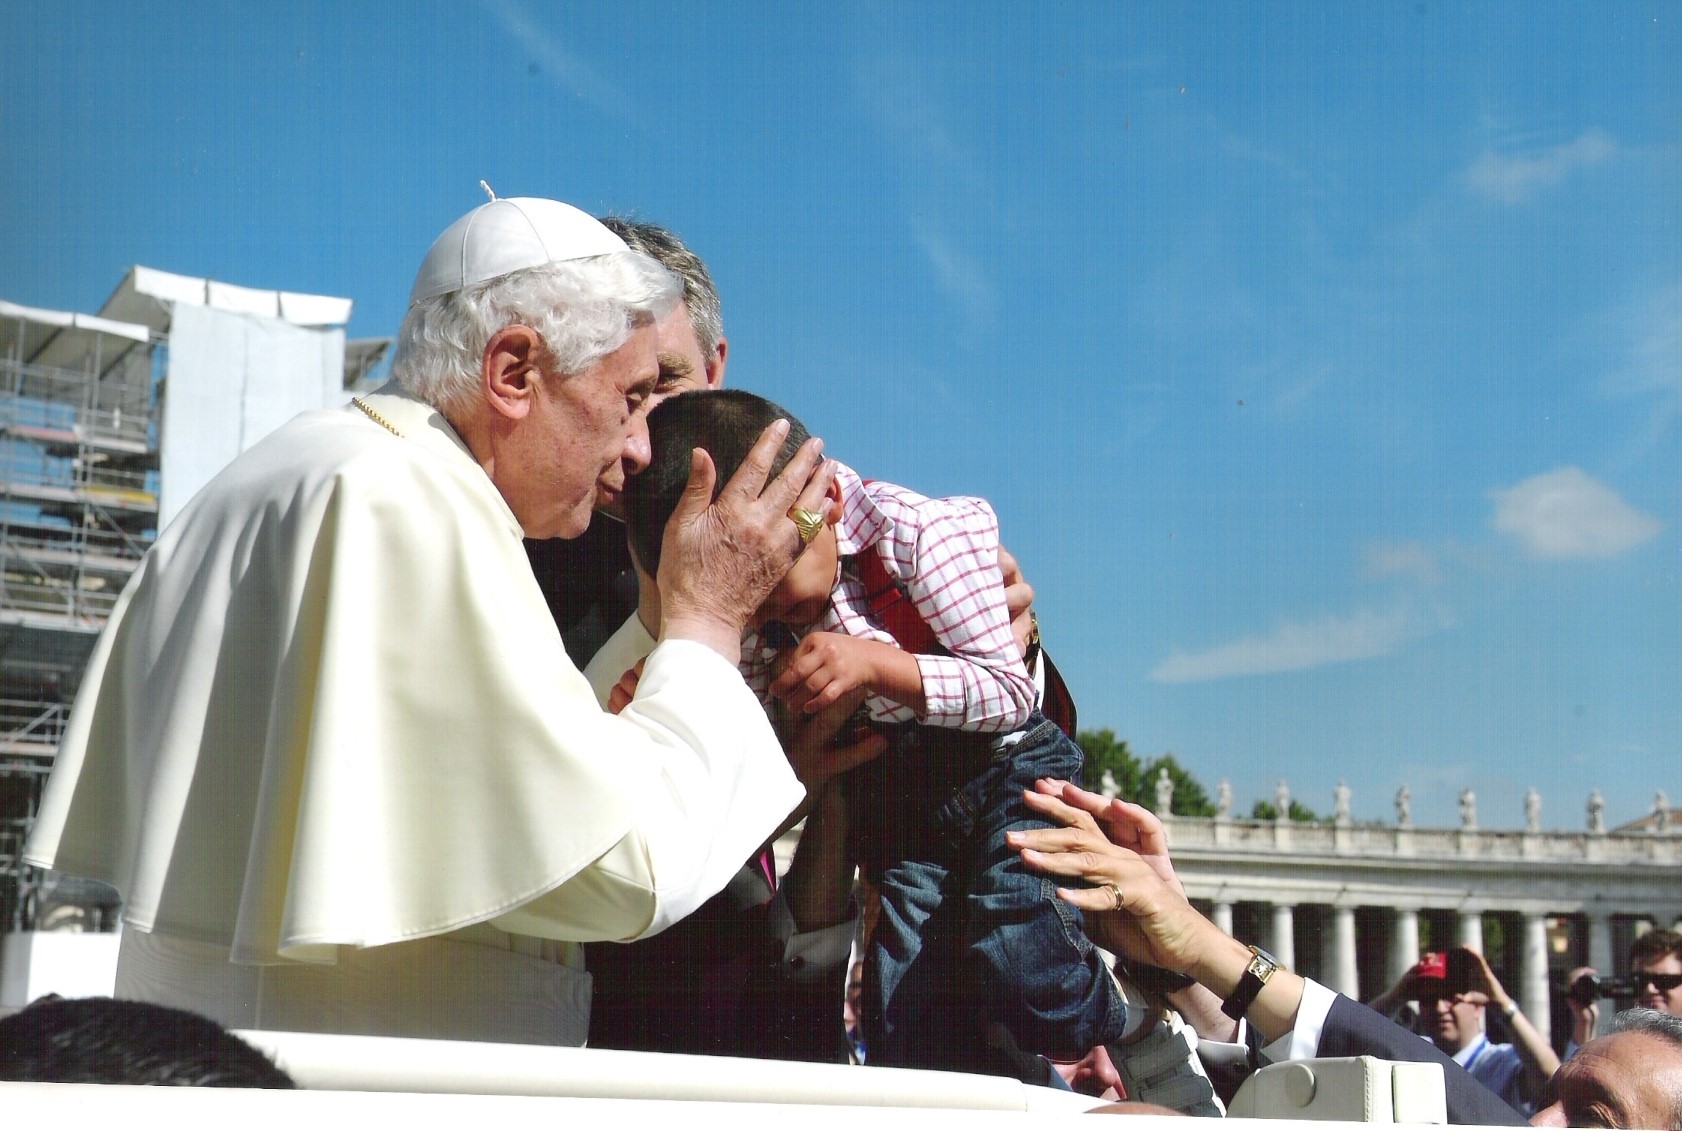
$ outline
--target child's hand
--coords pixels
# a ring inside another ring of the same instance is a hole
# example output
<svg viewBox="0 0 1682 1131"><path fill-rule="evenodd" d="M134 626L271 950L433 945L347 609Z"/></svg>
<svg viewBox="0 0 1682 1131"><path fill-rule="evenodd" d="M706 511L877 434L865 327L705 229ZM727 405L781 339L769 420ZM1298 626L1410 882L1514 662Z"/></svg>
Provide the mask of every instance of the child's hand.
<svg viewBox="0 0 1682 1131"><path fill-rule="evenodd" d="M857 689L892 699L920 712L922 707L921 675L914 656L893 646L833 632L814 632L806 634L770 688L771 694L793 708L809 714L819 711Z"/></svg>
<svg viewBox="0 0 1682 1131"><path fill-rule="evenodd" d="M619 714L633 699L647 658L638 661L634 667L626 671L610 691L607 710L613 714Z"/></svg>
<svg viewBox="0 0 1682 1131"><path fill-rule="evenodd" d="M813 632L807 634L794 650L782 671L770 686L770 693L792 708L810 714L823 709L850 692L861 689L869 690L874 672L867 646L872 642L833 632Z"/></svg>

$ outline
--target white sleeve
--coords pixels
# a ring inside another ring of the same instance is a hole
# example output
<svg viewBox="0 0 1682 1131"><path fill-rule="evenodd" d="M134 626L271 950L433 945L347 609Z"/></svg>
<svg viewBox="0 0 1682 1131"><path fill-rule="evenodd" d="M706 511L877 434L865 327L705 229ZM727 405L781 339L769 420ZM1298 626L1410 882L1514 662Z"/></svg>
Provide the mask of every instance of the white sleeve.
<svg viewBox="0 0 1682 1131"><path fill-rule="evenodd" d="M656 642L643 625L638 615L634 611L598 651L584 670L584 674L601 705L605 708L611 691L623 674L655 649Z"/></svg>
<svg viewBox="0 0 1682 1131"><path fill-rule="evenodd" d="M640 832L657 878L655 914L644 934L653 934L689 915L723 887L805 795L776 738L768 718L733 664L706 646L688 640L666 640L650 653L634 699L618 718L634 724L655 740L650 749L665 753L642 760L629 751L620 759Z"/></svg>
<svg viewBox="0 0 1682 1131"><path fill-rule="evenodd" d="M844 922L800 933L787 906L784 892L780 890L773 898L769 911L770 928L774 936L783 942L783 957L780 968L785 978L798 982L832 981L839 985L845 973L857 924L857 918L850 918Z"/></svg>
<svg viewBox="0 0 1682 1131"><path fill-rule="evenodd" d="M694 912L723 886L806 794L778 745L766 715L731 664L708 647L691 641L668 639L651 652L635 697L616 721L636 727L649 742L628 743L614 752L615 768L632 811L632 832L595 862L547 894L501 916L495 924L510 932L560 938L625 940L657 933Z"/></svg>
<svg viewBox="0 0 1682 1131"><path fill-rule="evenodd" d="M1262 1049L1260 1055L1263 1061L1270 1063L1311 1059L1318 1056L1318 1046L1328 1013L1338 995L1311 979L1304 978L1304 988L1295 1026L1290 1033L1283 1035Z"/></svg>

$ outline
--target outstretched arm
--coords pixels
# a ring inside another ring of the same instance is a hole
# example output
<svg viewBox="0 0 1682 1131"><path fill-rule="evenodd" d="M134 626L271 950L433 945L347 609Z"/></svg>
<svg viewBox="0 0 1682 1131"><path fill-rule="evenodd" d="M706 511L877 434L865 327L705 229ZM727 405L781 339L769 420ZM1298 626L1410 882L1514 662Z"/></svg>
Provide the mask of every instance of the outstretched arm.
<svg viewBox="0 0 1682 1131"><path fill-rule="evenodd" d="M1059 896L1085 912L1088 933L1100 944L1128 958L1189 975L1220 1000L1232 995L1253 958L1249 949L1218 928L1190 905L1166 855L1166 840L1159 821L1143 808L1101 797L1067 783L1043 783L1041 788L1024 796L1029 806L1063 827L1008 833L1008 838L1030 868L1096 885L1058 888ZM1271 1042L1294 1029L1303 994L1303 979L1280 968L1251 1003L1244 1016Z"/></svg>
<svg viewBox="0 0 1682 1131"><path fill-rule="evenodd" d="M1136 806L1118 805L1073 786L1048 783L1026 797L1029 805L1065 827L1007 834L1031 867L1101 886L1058 889L1061 897L1086 910L1088 930L1095 940L1129 958L1191 975L1218 998L1229 998L1251 960L1250 950L1227 935L1190 906L1170 872L1159 822ZM1445 1074L1450 1122L1501 1125L1523 1122L1514 1110L1432 1046L1362 1006L1281 968L1268 980L1244 1014L1270 1044L1291 1033L1289 1057L1375 1055L1383 1058L1437 1063ZM1115 840L1138 844L1137 850L1111 842ZM1300 1010L1305 1031L1297 1031Z"/></svg>
<svg viewBox="0 0 1682 1131"><path fill-rule="evenodd" d="M1523 1013L1496 977L1481 953L1465 948L1475 957L1473 989L1487 994L1490 1008L1500 1010L1505 1016L1514 1034L1516 1046L1525 1064L1526 1083L1532 1096L1538 1096L1560 1064L1559 1057Z"/></svg>

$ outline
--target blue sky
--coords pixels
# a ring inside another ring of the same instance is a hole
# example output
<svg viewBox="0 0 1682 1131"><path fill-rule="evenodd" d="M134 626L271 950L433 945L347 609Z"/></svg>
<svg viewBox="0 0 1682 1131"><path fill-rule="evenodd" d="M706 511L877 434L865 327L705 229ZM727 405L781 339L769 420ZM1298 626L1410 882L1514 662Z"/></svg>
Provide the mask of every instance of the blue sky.
<svg viewBox="0 0 1682 1131"><path fill-rule="evenodd" d="M1411 785L1416 822L1452 824L1458 789L1475 787L1485 827L1517 827L1527 786L1541 789L1547 826L1581 828L1586 793L1598 786L1614 823L1645 813L1658 787L1682 804L1682 12L1677 3L868 5L566 3L30 4L0 0L8 60L0 82L0 299L61 309L96 310L130 264L356 300L352 336L392 334L419 257L440 229L483 198L475 184L654 218L682 233L710 264L724 294L732 383L782 400L862 472L929 492L988 496L1038 592L1041 621L1090 726L1110 726L1148 756L1170 750L1209 785L1228 776L1243 808L1283 777L1320 811L1347 778L1357 818L1387 818L1397 785Z"/></svg>

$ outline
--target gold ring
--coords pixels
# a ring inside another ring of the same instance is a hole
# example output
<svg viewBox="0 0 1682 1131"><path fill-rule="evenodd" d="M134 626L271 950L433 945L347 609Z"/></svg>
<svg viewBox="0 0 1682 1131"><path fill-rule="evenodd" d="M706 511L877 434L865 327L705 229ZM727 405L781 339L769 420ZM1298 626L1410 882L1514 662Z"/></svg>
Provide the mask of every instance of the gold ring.
<svg viewBox="0 0 1682 1131"><path fill-rule="evenodd" d="M1112 894L1113 900L1113 910L1120 911L1124 909L1123 892L1120 886L1112 882L1107 885Z"/></svg>
<svg viewBox="0 0 1682 1131"><path fill-rule="evenodd" d="M808 545L814 541L825 525L823 513L795 506L788 512L788 516L796 525L803 545Z"/></svg>

